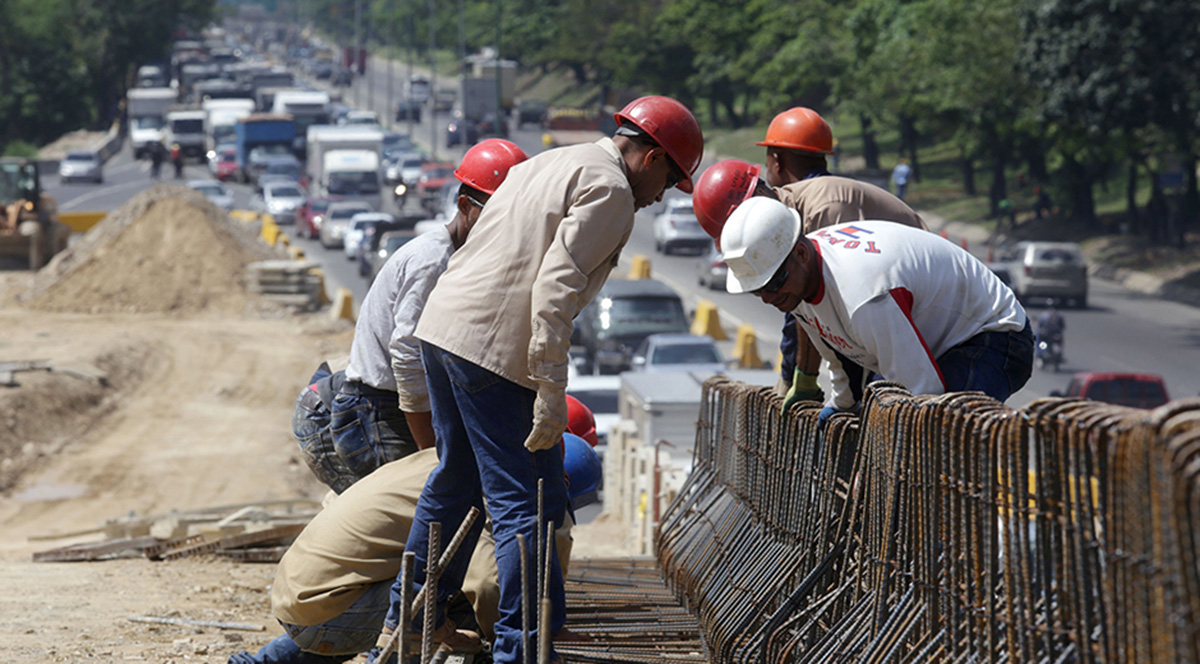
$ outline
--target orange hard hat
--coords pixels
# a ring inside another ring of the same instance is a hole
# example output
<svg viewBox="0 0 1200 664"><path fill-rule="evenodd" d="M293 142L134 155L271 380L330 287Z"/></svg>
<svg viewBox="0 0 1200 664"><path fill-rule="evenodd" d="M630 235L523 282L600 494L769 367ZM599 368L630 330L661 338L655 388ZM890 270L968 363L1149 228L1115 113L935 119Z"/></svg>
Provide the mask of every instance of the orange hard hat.
<svg viewBox="0 0 1200 664"><path fill-rule="evenodd" d="M693 193L692 177L698 168L703 155L703 137L699 124L689 109L677 100L663 96L645 96L632 101L614 116L619 127L628 122L644 132L665 150L684 176L676 186L685 193Z"/></svg>
<svg viewBox="0 0 1200 664"><path fill-rule="evenodd" d="M828 124L817 112L805 107L794 107L778 114L770 123L764 140L756 144L760 146L777 147L817 154L830 154L833 149L832 132Z"/></svg>
<svg viewBox="0 0 1200 664"><path fill-rule="evenodd" d="M693 207L698 220L704 230L716 241L718 250L722 230L728 217L739 204L751 197L755 189L760 172L760 166L736 159L727 159L710 166L697 180L693 197Z"/></svg>
<svg viewBox="0 0 1200 664"><path fill-rule="evenodd" d="M566 400L568 408L568 422L567 431L585 440L593 447L598 444L598 439L594 416L591 410L576 398L568 394Z"/></svg>
<svg viewBox="0 0 1200 664"><path fill-rule="evenodd" d="M462 182L489 195L493 194L506 177L510 168L528 158L525 152L513 142L504 139L492 138L480 142L466 152L459 166L454 173L455 177Z"/></svg>

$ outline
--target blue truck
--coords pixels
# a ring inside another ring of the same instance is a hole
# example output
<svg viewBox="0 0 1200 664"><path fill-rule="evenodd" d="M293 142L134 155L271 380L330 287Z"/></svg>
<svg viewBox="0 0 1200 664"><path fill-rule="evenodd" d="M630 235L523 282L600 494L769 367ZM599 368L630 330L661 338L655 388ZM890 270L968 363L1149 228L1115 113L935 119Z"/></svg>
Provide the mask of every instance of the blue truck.
<svg viewBox="0 0 1200 664"><path fill-rule="evenodd" d="M262 167L262 161L276 155L292 155L293 142L296 136L296 127L293 119L290 115L270 114L251 114L239 120L235 126L235 136L239 179L245 183L256 179L258 169ZM254 159L250 157L254 150Z"/></svg>

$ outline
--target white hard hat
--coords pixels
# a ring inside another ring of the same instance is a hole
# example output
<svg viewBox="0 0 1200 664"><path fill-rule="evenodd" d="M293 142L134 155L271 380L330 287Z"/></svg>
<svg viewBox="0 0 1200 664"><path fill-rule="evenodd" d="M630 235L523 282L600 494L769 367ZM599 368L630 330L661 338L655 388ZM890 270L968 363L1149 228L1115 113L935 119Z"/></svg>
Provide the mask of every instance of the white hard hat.
<svg viewBox="0 0 1200 664"><path fill-rule="evenodd" d="M768 282L792 250L801 233L802 223L798 212L773 199L755 196L748 199L737 206L728 219L722 231L720 241L723 259L728 265L726 290L731 293L749 292L762 287Z"/></svg>

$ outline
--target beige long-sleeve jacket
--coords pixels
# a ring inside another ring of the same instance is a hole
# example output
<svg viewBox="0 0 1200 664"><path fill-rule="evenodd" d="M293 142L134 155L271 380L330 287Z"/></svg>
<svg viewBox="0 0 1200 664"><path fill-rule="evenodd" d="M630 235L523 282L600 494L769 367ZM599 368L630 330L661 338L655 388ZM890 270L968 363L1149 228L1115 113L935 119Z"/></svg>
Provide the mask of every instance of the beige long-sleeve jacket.
<svg viewBox="0 0 1200 664"><path fill-rule="evenodd" d="M456 252L429 297L415 334L418 338L449 351L524 387L537 390L539 382L565 387L570 339L576 314L592 300L614 268L633 228L635 205L623 157L614 142L606 137L597 142L546 151L512 168L483 211L465 244Z"/></svg>

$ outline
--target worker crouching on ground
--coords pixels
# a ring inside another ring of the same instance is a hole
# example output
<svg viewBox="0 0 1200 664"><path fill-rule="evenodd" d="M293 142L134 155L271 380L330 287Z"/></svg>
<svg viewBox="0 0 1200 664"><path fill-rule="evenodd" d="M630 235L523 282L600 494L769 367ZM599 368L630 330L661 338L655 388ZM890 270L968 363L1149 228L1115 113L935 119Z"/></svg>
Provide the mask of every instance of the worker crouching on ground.
<svg viewBox="0 0 1200 664"><path fill-rule="evenodd" d="M355 330L348 366L343 375L320 368L297 400L292 428L310 468L318 478L338 493L382 465L435 445L420 345L414 333L429 295L452 255L466 241L485 204L513 166L528 158L516 144L502 139L488 139L468 149L454 175L461 183L457 199L457 214L446 227L423 234L405 244L388 259L365 296Z"/></svg>
<svg viewBox="0 0 1200 664"><path fill-rule="evenodd" d="M281 559L271 591L272 612L286 632L253 654L243 651L230 657L227 664L339 664L375 646L390 602L388 593L400 570L404 549L420 492L437 462L435 450L429 449L384 465L338 496L308 524ZM486 638L491 634L499 596L494 555L489 538L482 538L474 552L460 550L457 555L470 560L468 582L447 608L462 626L479 629ZM569 475L571 506L578 508L595 501L601 473L599 458L585 439L569 433L563 435L564 466ZM480 650L480 640L467 631L459 632L448 643L458 650ZM568 528L555 533L560 563L566 568L572 546Z"/></svg>
<svg viewBox="0 0 1200 664"><path fill-rule="evenodd" d="M676 185L688 192L703 151L701 130L690 110L671 98L653 96L636 99L616 115L618 128L613 138L546 151L513 168L484 210L468 242L455 253L433 291L418 326L440 462L421 495L407 549L415 553L417 585L424 584L430 522L441 522L443 550L472 507L487 505L493 523L500 588L500 610L492 656L498 664L537 660L537 652L522 652L521 596L537 607L536 574L529 574L530 586L522 588L518 534L523 536L530 554L537 550L537 480L544 480L544 514L557 530L567 505L561 455L554 447L569 419L565 393L572 320L592 300L616 264L632 230L635 210L660 200L665 190ZM436 624L443 624L447 599L462 585L466 562L456 558L444 571L438 584ZM551 635L558 633L566 620L561 566L550 556ZM395 627L399 618L399 588L395 588L386 626ZM472 548L481 528L478 524L469 531L462 546ZM532 554L524 560L529 570L537 569ZM539 636L535 628L530 638L532 651Z"/></svg>
<svg viewBox="0 0 1200 664"><path fill-rule="evenodd" d="M735 159L721 161L707 169L697 181L693 199L697 217L704 229L719 243L722 227L737 205L754 195L778 200L799 213L805 234L840 223L870 219L894 222L926 230L925 222L907 204L883 188L847 177L832 175L827 167L827 156L832 154L835 144L830 126L816 111L803 107L794 107L778 114L769 125L765 138L756 144L766 148L766 168ZM784 409L801 400L823 401L824 396L816 381L820 365L820 355L798 328L794 316L788 311L784 316L780 348L782 359L777 391L785 397Z"/></svg>
<svg viewBox="0 0 1200 664"><path fill-rule="evenodd" d="M732 293L751 293L782 311L794 313L810 340L830 366L832 394L821 414L821 423L836 412L856 411L862 399L861 374L869 371L902 384L914 394L938 394L961 391L982 391L1002 402L1025 385L1032 372L1033 338L1027 315L1009 288L972 255L939 236L895 223L866 221L837 224L803 236L800 214L779 202L763 198L753 198L738 205L721 232L721 248L729 270L727 290Z"/></svg>

